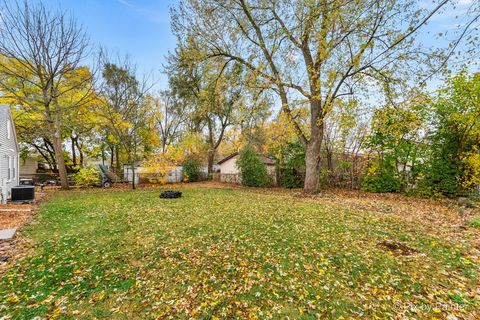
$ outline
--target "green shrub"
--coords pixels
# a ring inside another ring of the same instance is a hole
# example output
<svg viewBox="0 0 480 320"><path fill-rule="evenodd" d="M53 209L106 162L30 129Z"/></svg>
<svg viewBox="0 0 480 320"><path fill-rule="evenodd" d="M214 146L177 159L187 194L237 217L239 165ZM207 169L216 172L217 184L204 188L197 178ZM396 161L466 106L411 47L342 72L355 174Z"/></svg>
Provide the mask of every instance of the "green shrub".
<svg viewBox="0 0 480 320"><path fill-rule="evenodd" d="M281 183L283 187L291 189L292 188L299 188L303 186L303 184L302 177L300 176L298 171L294 168L288 167L283 170Z"/></svg>
<svg viewBox="0 0 480 320"><path fill-rule="evenodd" d="M74 176L74 180L76 184L76 185L84 187L90 187L94 185L99 183L99 174L100 176L99 169L95 166L88 166L80 169Z"/></svg>
<svg viewBox="0 0 480 320"><path fill-rule="evenodd" d="M187 158L183 164L184 181L192 182L196 182L200 180L201 175L201 171L200 169L201 165L199 161L197 159L193 158Z"/></svg>
<svg viewBox="0 0 480 320"><path fill-rule="evenodd" d="M321 168L319 175L319 185L321 189L328 187L329 183L330 171L326 168Z"/></svg>
<svg viewBox="0 0 480 320"><path fill-rule="evenodd" d="M418 189L427 195L429 192L433 194L442 194L448 196L453 196L457 194L459 187L458 183L459 167L457 163L451 159L438 157L438 159L431 159L428 164L425 175L418 183Z"/></svg>
<svg viewBox="0 0 480 320"><path fill-rule="evenodd" d="M372 162L368 168L366 174L363 179L361 186L362 190L370 192L380 193L383 192L399 192L402 187L402 181L395 176L394 169L390 166L382 165L378 162Z"/></svg>
<svg viewBox="0 0 480 320"><path fill-rule="evenodd" d="M280 164L281 176L281 185L286 188L299 188L303 186L303 174L305 170L305 149L302 144L298 143L289 143L281 152L281 160Z"/></svg>
<svg viewBox="0 0 480 320"><path fill-rule="evenodd" d="M265 164L258 156L251 147L247 146L244 150L241 151L236 162L236 165L240 172L241 181L243 185L251 187L261 187L269 185L269 177L267 172L267 168Z"/></svg>

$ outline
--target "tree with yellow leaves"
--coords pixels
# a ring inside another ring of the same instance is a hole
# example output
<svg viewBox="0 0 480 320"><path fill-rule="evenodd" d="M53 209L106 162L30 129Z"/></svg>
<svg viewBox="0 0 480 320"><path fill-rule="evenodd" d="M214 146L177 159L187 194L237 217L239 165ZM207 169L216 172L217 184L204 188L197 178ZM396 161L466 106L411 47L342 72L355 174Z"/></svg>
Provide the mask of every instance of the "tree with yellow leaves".
<svg viewBox="0 0 480 320"><path fill-rule="evenodd" d="M350 1L336 0L330 1L246 0L219 1L215 0L182 0L172 11L172 28L182 44L187 44L194 39L203 60L223 59L240 64L249 71L257 86L270 89L278 95L280 108L294 126L297 136L306 149L306 177L304 187L305 192L314 193L318 191L321 165L321 150L324 133L325 120L338 99L355 94L362 87L371 86L371 82L380 83L378 92L384 88L390 91L399 78L405 77L406 67L410 76L421 75L431 58L439 56L419 49L420 44L414 41L416 32L429 21L431 17L450 1L441 0L428 10L422 9L421 1L371 0ZM309 106L309 125L305 131L295 117L295 108ZM414 73L412 64L417 67Z"/></svg>
<svg viewBox="0 0 480 320"><path fill-rule="evenodd" d="M156 125L156 114L153 106L155 101L148 93L149 86L145 78L140 82L135 75L135 69L127 59L121 64L112 63L106 58L102 64L102 81L99 86L99 114L102 119L104 133L112 151L112 161L115 154L115 172L120 173L120 159L123 153L125 162L129 163L134 177L136 164L146 156L159 143ZM135 179L132 179L132 188L135 189Z"/></svg>
<svg viewBox="0 0 480 320"><path fill-rule="evenodd" d="M63 189L69 189L62 143L62 130L65 124L65 117L67 113L83 105L88 105L91 98L92 80L91 74L87 69L81 68L81 64L87 54L88 42L84 31L73 18L61 11L50 11L42 3L32 4L27 1L21 2L3 2L2 12L0 42L0 87L5 102L15 105L29 114L35 114L36 120L41 121L46 135L51 141L60 178Z"/></svg>

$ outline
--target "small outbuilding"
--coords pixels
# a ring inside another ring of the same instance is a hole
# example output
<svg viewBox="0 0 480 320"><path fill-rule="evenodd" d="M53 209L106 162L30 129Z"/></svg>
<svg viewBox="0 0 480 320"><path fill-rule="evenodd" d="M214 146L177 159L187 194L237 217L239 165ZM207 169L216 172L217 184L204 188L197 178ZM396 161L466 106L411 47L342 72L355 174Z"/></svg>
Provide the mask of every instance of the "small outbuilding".
<svg viewBox="0 0 480 320"><path fill-rule="evenodd" d="M235 165L239 155L238 151L218 161L218 165L220 166L220 171L216 179L222 182L233 183L240 183L240 173L238 167ZM266 166L267 172L274 182L276 180L276 160L266 156L260 155L259 157Z"/></svg>

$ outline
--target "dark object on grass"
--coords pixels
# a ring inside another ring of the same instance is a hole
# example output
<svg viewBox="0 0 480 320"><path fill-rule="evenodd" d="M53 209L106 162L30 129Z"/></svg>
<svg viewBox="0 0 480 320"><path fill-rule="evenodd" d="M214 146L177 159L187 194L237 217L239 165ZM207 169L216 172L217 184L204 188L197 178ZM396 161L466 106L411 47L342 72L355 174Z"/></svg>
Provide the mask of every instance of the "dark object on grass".
<svg viewBox="0 0 480 320"><path fill-rule="evenodd" d="M9 256L0 256L0 262L7 262L9 260Z"/></svg>
<svg viewBox="0 0 480 320"><path fill-rule="evenodd" d="M160 198L164 198L169 199L178 198L182 196L182 192L178 191L174 191L168 190L166 191L165 191L160 194Z"/></svg>
<svg viewBox="0 0 480 320"><path fill-rule="evenodd" d="M397 242L389 241L385 240L378 243L377 246L387 251L391 252L395 255L403 255L405 256L414 254L419 252L417 250L409 247L401 243Z"/></svg>

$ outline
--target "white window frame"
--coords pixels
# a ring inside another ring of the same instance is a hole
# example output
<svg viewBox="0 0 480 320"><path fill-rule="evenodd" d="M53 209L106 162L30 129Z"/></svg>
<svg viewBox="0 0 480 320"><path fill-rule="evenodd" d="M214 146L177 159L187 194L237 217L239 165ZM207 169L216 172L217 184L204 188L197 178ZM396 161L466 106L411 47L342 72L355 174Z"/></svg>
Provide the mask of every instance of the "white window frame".
<svg viewBox="0 0 480 320"><path fill-rule="evenodd" d="M9 119L7 119L7 139L11 139L11 120Z"/></svg>
<svg viewBox="0 0 480 320"><path fill-rule="evenodd" d="M11 159L12 157L10 155L6 155L7 159L7 180L8 182L12 181L12 180L11 173L12 175L11 166L11 162L12 164Z"/></svg>
<svg viewBox="0 0 480 320"><path fill-rule="evenodd" d="M12 167L11 165L12 173L12 180L15 180L16 178L16 158L18 157L14 156L12 158Z"/></svg>

